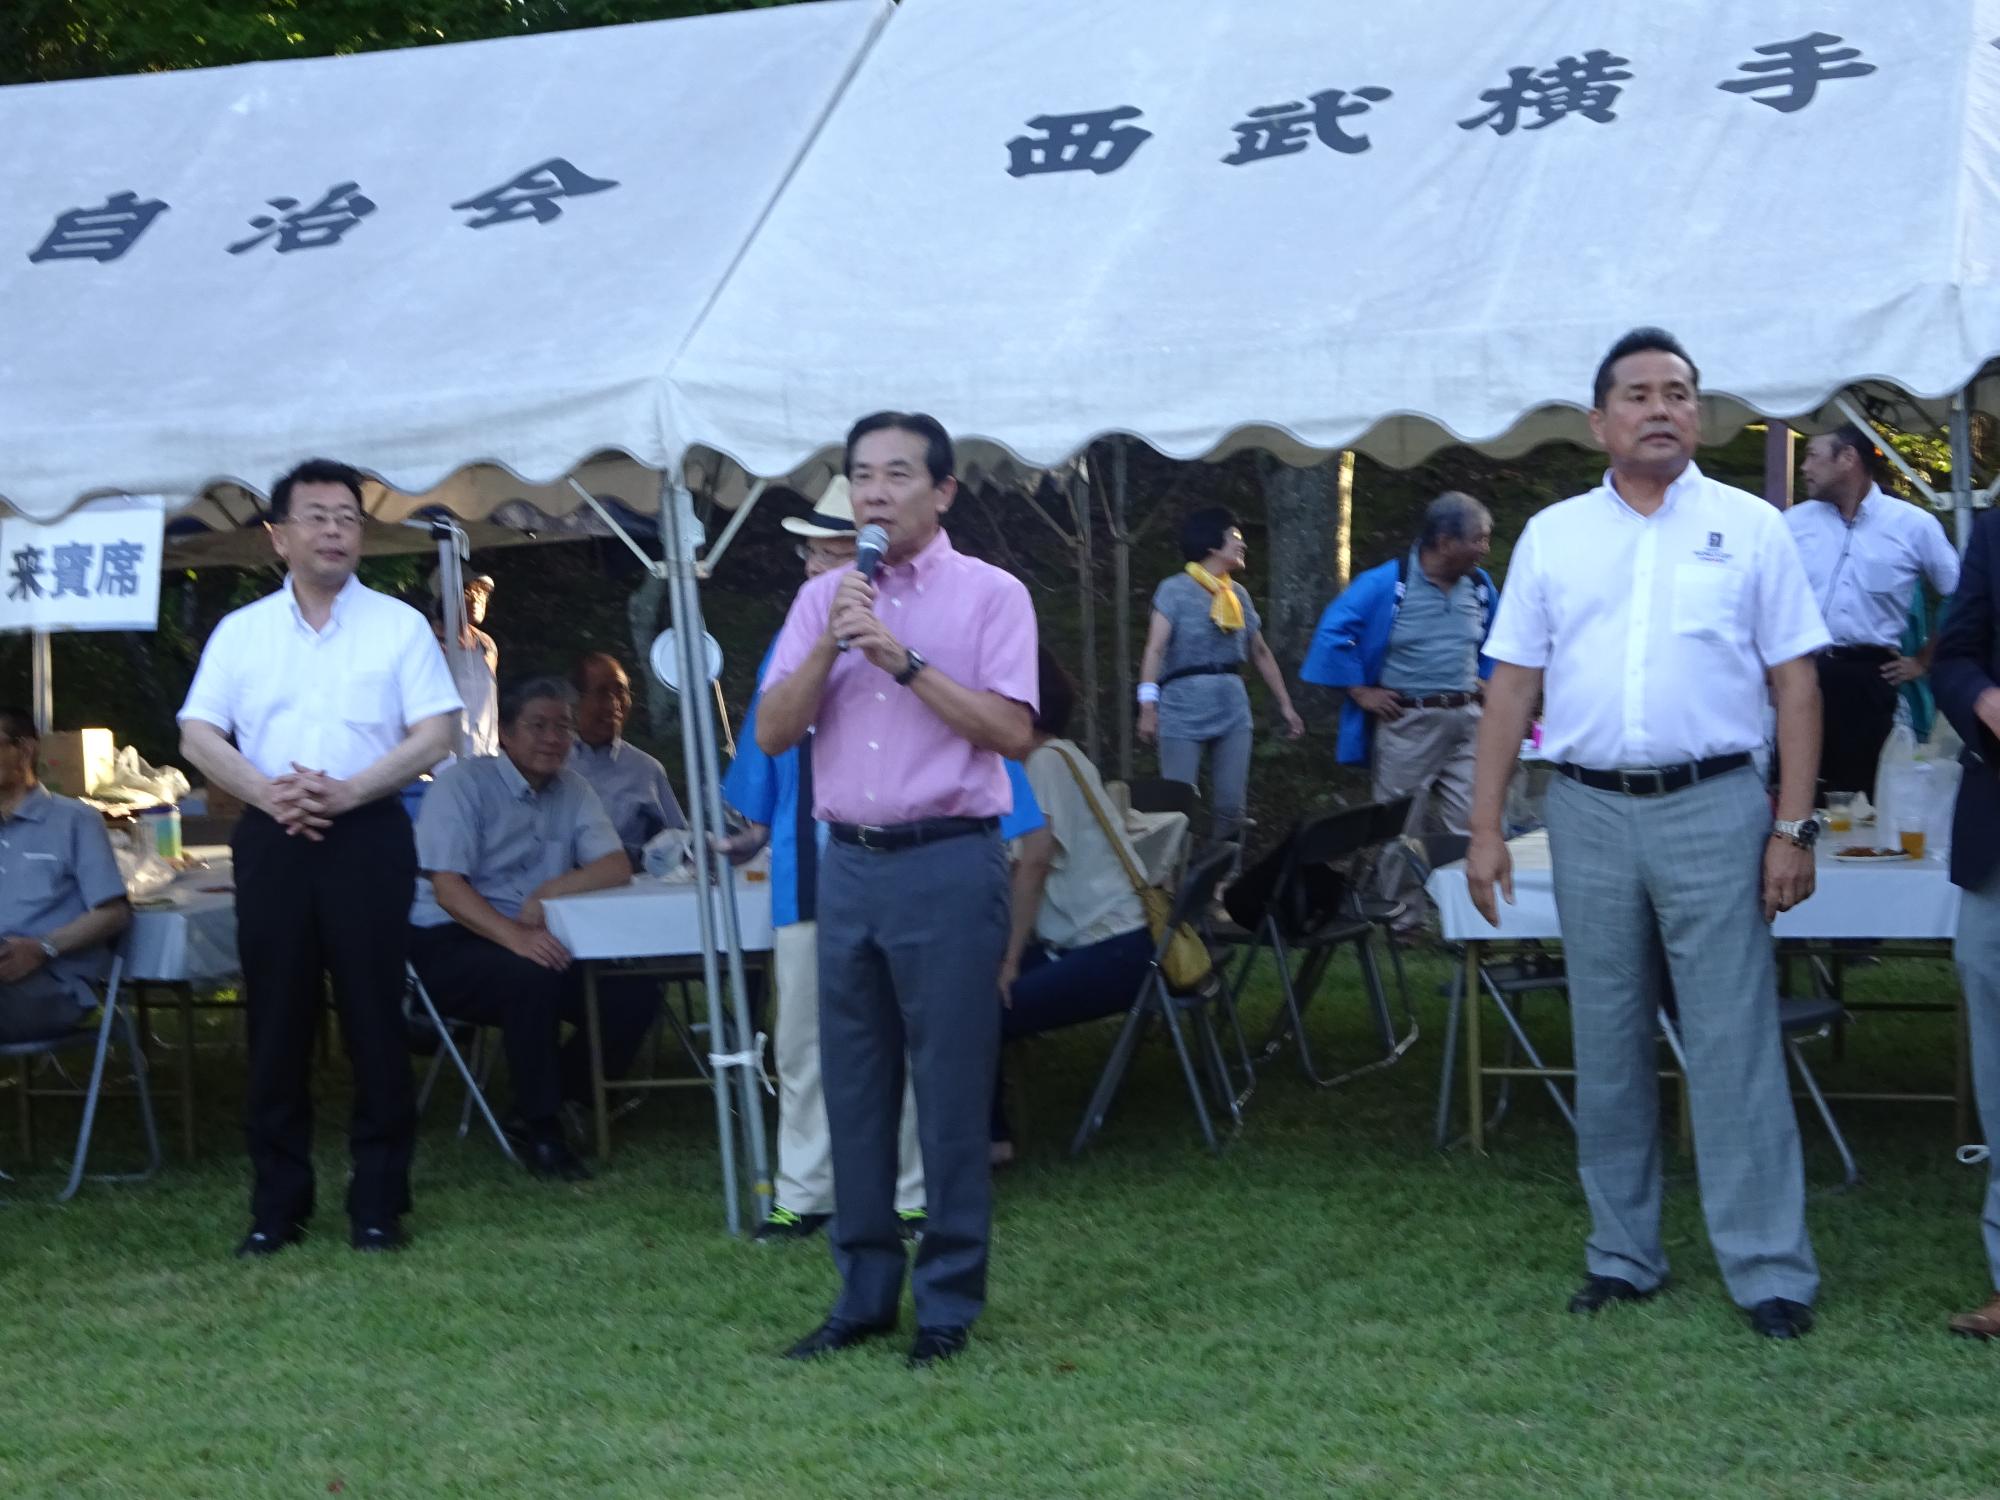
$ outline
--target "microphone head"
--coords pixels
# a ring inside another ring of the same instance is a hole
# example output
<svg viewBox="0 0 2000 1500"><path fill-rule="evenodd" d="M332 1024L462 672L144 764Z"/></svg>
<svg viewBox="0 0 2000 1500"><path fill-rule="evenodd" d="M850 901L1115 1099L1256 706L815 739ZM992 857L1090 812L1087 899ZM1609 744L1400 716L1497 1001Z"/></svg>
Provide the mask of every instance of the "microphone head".
<svg viewBox="0 0 2000 1500"><path fill-rule="evenodd" d="M865 578L871 578L885 556L888 548L888 539L886 531L880 524L871 523L861 528L857 536L856 566Z"/></svg>

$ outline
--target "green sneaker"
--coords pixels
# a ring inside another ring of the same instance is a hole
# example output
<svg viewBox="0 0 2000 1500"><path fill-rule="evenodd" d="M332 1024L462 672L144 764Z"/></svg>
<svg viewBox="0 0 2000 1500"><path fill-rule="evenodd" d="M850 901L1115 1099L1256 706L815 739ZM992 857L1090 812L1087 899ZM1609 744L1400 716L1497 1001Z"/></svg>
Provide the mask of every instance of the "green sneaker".
<svg viewBox="0 0 2000 1500"><path fill-rule="evenodd" d="M906 1242L913 1242L921 1238L927 1224L927 1210L922 1208L908 1210L897 1210L897 1216L902 1237Z"/></svg>
<svg viewBox="0 0 2000 1500"><path fill-rule="evenodd" d="M753 1240L758 1242L805 1239L818 1232L831 1216L824 1214L800 1214L781 1206L775 1206L768 1217L754 1232Z"/></svg>

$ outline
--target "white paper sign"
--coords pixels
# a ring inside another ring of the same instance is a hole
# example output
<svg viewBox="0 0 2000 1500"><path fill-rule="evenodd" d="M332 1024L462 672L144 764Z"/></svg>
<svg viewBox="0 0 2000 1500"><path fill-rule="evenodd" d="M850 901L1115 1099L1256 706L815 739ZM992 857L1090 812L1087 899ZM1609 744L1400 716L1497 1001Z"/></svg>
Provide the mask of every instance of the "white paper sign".
<svg viewBox="0 0 2000 1500"><path fill-rule="evenodd" d="M164 507L159 497L133 497L93 501L50 523L37 523L19 515L0 519L0 631L75 631L156 628L163 546Z"/></svg>

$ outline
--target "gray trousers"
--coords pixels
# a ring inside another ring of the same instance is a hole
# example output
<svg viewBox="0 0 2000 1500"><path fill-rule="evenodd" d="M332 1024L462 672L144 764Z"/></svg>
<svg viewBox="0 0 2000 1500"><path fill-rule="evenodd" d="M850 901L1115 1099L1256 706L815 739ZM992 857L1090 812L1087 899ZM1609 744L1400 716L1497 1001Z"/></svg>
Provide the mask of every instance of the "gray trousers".
<svg viewBox="0 0 2000 1500"><path fill-rule="evenodd" d="M87 1001L79 997L78 988L44 968L15 983L0 985L0 1043L38 1040L64 1034L76 1025Z"/></svg>
<svg viewBox="0 0 2000 1500"><path fill-rule="evenodd" d="M1198 786L1204 751L1209 753L1211 779L1209 797L1214 823L1214 841L1218 843L1236 837L1245 816L1253 731L1248 723L1212 739L1200 740L1161 736L1157 747L1162 778Z"/></svg>
<svg viewBox="0 0 2000 1500"><path fill-rule="evenodd" d="M1995 1152L1989 1159L1989 1179L1982 1217L1983 1236L1994 1287L2000 1291L2000 871L1996 871L1979 890L1963 890L1954 954L1965 1000L1971 1045L1974 1087L1985 1141Z"/></svg>
<svg viewBox="0 0 2000 1500"><path fill-rule="evenodd" d="M1660 1236L1662 1196L1655 1013L1670 976L1686 1058L1700 1191L1710 1239L1731 1297L1745 1309L1775 1296L1810 1305L1818 1289L1818 1272L1804 1222L1803 1164L1779 1032L1774 948L1761 908L1762 861L1771 823L1769 801L1753 769L1746 769L1664 796L1638 797L1593 790L1561 777L1551 783L1547 812L1555 891L1566 957L1574 1038L1579 1170L1592 1218L1587 1270L1649 1289L1663 1282L1669 1269Z"/></svg>
<svg viewBox="0 0 2000 1500"><path fill-rule="evenodd" d="M833 1315L864 1324L887 1324L896 1317L907 1258L894 1208L906 1056L914 1092L928 1216L911 1275L918 1325L961 1328L975 1321L985 1302L991 1212L989 1126L999 1047L1000 1013L997 978L1010 924L1008 870L997 832L887 852L830 841L821 865L818 901L821 1078L831 1139L835 1206L828 1238L843 1285Z"/></svg>

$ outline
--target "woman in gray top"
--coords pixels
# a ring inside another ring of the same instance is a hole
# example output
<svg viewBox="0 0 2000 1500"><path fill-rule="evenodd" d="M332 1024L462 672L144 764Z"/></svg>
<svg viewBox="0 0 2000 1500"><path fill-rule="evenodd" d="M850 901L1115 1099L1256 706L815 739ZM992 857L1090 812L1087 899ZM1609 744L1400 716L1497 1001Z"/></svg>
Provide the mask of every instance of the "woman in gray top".
<svg viewBox="0 0 2000 1500"><path fill-rule="evenodd" d="M1179 541L1188 564L1183 572L1163 580L1155 591L1138 692L1140 738L1158 742L1161 775L1197 786L1204 751L1212 752L1210 797L1216 841L1236 837L1244 816L1252 734L1249 698L1241 673L1245 661L1253 663L1268 685L1284 719L1288 739L1300 738L1305 728L1291 701L1282 672L1261 633L1261 620L1246 591L1231 577L1245 566L1245 538L1229 510L1214 508L1191 513L1182 524Z"/></svg>

